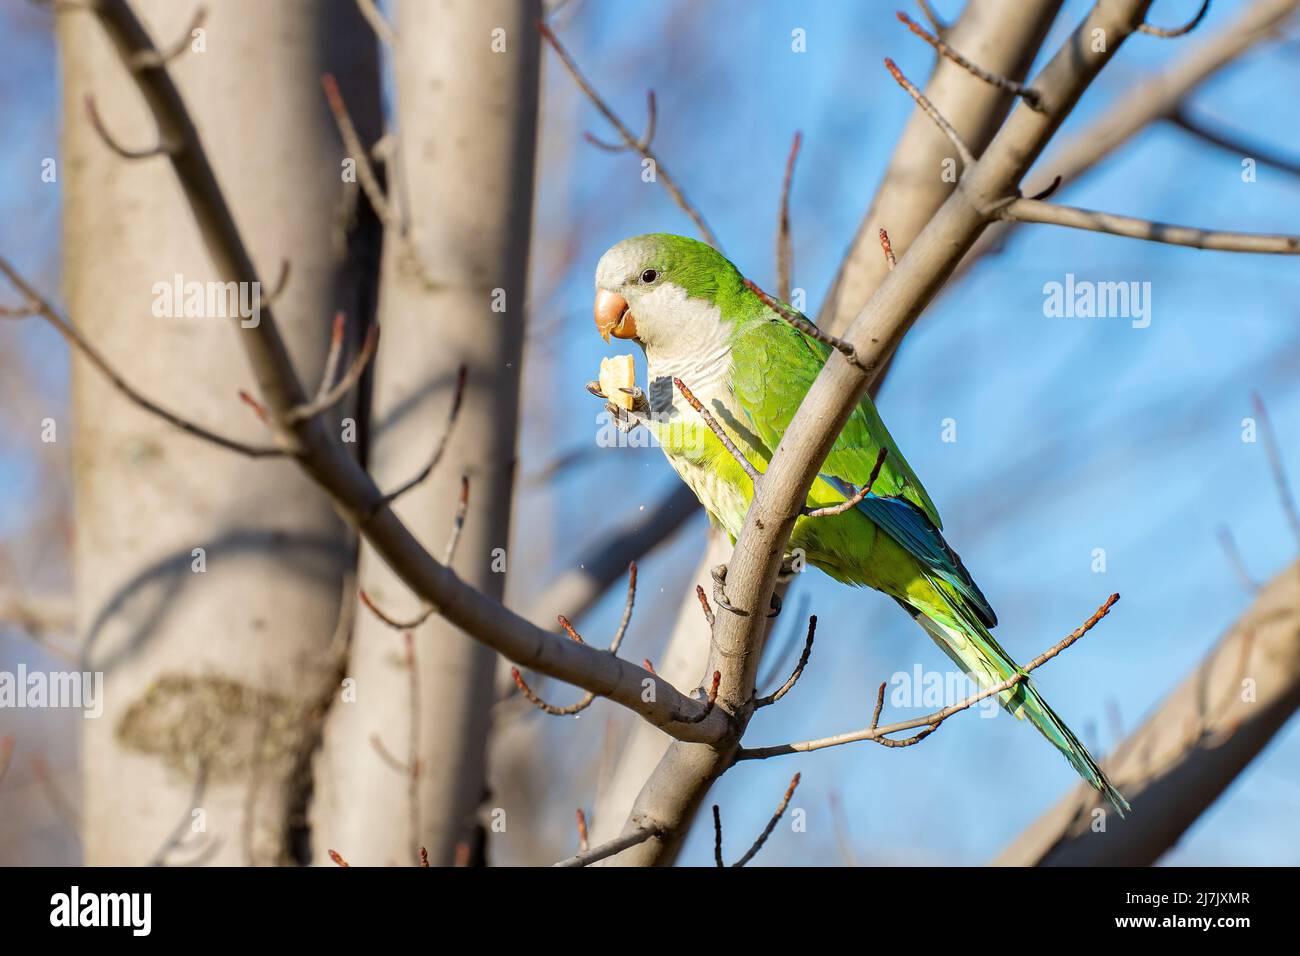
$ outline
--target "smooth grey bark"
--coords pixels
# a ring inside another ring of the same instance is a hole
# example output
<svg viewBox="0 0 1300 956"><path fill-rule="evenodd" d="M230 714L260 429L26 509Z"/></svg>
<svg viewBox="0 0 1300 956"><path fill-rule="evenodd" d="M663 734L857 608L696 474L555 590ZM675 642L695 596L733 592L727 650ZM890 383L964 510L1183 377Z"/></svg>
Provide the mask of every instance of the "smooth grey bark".
<svg viewBox="0 0 1300 956"><path fill-rule="evenodd" d="M135 407L78 355L72 365L73 418L74 450L76 619L88 668L105 671L103 717L87 722L84 743L84 860L91 865L148 863L193 804L195 775L207 774L199 798L211 863L281 863L298 851L305 782L303 767L321 692L333 680L327 658L353 538L309 479L287 460L250 460L192 438ZM284 337L299 368L314 377L324 360L334 308L356 309L359 301L341 230L337 135L319 92L318 76L332 70L345 82L358 124L373 131L378 118L378 82L373 50L350 0L267 4L256 0L231 0L210 10L201 43L169 66L190 102L213 163L263 272L275 277L284 258L292 261L292 279L277 303ZM238 340L252 333L230 318L155 316L156 283L225 281L164 158L127 161L110 150L88 122L84 98L92 94L111 135L132 147L150 147L159 135L139 92L95 17L75 12L58 15L63 85L64 287L68 313L137 386L251 443L268 443L265 427L237 400L238 389L258 392ZM159 46L170 47L193 17L188 6L154 0L138 7Z"/></svg>
<svg viewBox="0 0 1300 956"><path fill-rule="evenodd" d="M541 5L512 1L441 3L407 0L396 5L394 62L397 116L387 198L394 212L386 233L380 308L382 329L373 396L372 474L382 488L395 488L426 466L446 424L460 365L468 366L465 399L445 455L427 480L397 501L396 511L422 544L441 560L465 475L470 481L469 509L452 567L464 582L500 601L511 561L527 561L527 548L508 552L525 324L525 285L531 217L538 96L539 38L533 26ZM496 654L436 614L414 631L418 703L412 702L401 635L362 608L358 613L348 674L356 681L357 702L334 707L317 769L318 795L313 814L316 854L334 846L353 864L411 863L424 846L433 865L447 865L481 845L476 830L486 795L486 752ZM397 618L414 619L422 603L368 545L361 555L359 582L379 606ZM375 736L402 762L418 761L417 804L413 811L409 775L380 756L371 740ZM412 755L412 717L419 722Z"/></svg>

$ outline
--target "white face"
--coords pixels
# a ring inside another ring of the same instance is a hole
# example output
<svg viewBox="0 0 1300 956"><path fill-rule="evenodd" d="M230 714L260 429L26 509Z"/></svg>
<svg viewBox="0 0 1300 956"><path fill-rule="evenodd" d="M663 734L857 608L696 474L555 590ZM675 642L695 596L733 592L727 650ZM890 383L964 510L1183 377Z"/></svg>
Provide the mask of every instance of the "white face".
<svg viewBox="0 0 1300 956"><path fill-rule="evenodd" d="M688 298L684 290L661 275L647 282L645 265L651 258L640 243L624 242L612 248L601 258L596 271L596 289L617 293L625 299L636 323L637 339L645 349L651 361L661 360L673 364L689 361L693 357L697 361L713 359L726 350L729 334L717 306L698 298Z"/></svg>

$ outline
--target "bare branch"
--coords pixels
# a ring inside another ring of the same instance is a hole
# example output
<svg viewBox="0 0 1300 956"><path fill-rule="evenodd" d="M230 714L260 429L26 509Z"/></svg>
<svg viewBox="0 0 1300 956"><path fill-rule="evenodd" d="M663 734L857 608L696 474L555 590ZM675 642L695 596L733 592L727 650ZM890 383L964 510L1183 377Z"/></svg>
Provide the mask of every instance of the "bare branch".
<svg viewBox="0 0 1300 956"><path fill-rule="evenodd" d="M906 78L891 58L885 58L884 62L887 69L899 85L912 96L917 105L938 127L955 147L964 169L969 169L975 162L974 156L950 123L944 118L920 90Z"/></svg>
<svg viewBox="0 0 1300 956"><path fill-rule="evenodd" d="M56 311L51 303L37 292L4 258L0 257L0 270L29 303L30 314L37 315L56 329L74 350L78 351L127 399L145 411L190 434L232 451L254 458L283 456L289 453L286 448L254 446L225 436L187 420L143 395L120 373L112 367L95 346L91 344L69 320Z"/></svg>
<svg viewBox="0 0 1300 956"><path fill-rule="evenodd" d="M929 0L917 0L917 3L923 14L937 34L942 35L948 29L948 25L939 17L930 4Z"/></svg>
<svg viewBox="0 0 1300 956"><path fill-rule="evenodd" d="M796 131L793 137L784 172L779 209L776 246L777 288L779 298L783 301L790 301L791 295L793 250L792 249L789 203L795 164L801 147L802 137L800 132Z"/></svg>
<svg viewBox="0 0 1300 956"><path fill-rule="evenodd" d="M584 867L604 859L659 835L661 831L655 827L640 827L602 845L553 864L556 867Z"/></svg>
<svg viewBox="0 0 1300 956"><path fill-rule="evenodd" d="M931 34L900 10L896 16L913 33L934 48L937 53L947 58L977 78L991 85L1022 98L1029 107L1037 111L1042 110L1039 94L1030 86L993 73L977 66L938 37ZM938 117L937 110L929 114L933 117ZM897 80L900 75L891 70ZM955 130L950 138L956 137ZM920 95L918 90L913 96Z"/></svg>
<svg viewBox="0 0 1300 956"><path fill-rule="evenodd" d="M631 150L644 154L653 140L657 125L657 101L653 89L648 89L647 94L647 123L645 133L634 143L609 143L600 139L589 131L584 131L583 136L586 141L592 145L609 152L623 152Z"/></svg>
<svg viewBox="0 0 1300 956"><path fill-rule="evenodd" d="M1059 642L1020 668L1017 673L945 708L925 716L898 722L882 727L878 725L886 685L880 685L871 724L868 728L804 742L742 750L737 755L736 760L761 759L793 753L802 753L862 741L872 741L888 747L912 746L932 733L948 718L969 708L985 699L1008 691L1038 668L1074 644L1104 618L1119 599L1119 594L1112 594L1090 618ZM917 728L926 728L919 733L904 740L890 739L889 735Z"/></svg>
<svg viewBox="0 0 1300 956"><path fill-rule="evenodd" d="M762 476L742 453L718 422L680 378L673 377L673 382L689 405L702 417L709 428L718 438L724 447L738 463L749 477L756 489Z"/></svg>
<svg viewBox="0 0 1300 956"><path fill-rule="evenodd" d="M291 424L317 416L330 409L345 397L358 382L376 351L379 333L379 325L373 322L368 331L362 347L345 373L332 387L326 388L326 379L322 380L321 391L314 400L290 410L286 416L286 421ZM331 371L327 363L327 374ZM336 324L341 313L336 318Z"/></svg>
<svg viewBox="0 0 1300 956"><path fill-rule="evenodd" d="M1192 118L1185 108L1181 108L1168 118L1172 123L1207 143L1241 158L1252 158L1258 162L1275 168L1294 176L1300 176L1300 161L1282 157L1274 153L1260 150L1252 145L1240 142L1209 128L1199 121Z"/></svg>
<svg viewBox="0 0 1300 956"><path fill-rule="evenodd" d="M781 801L767 825L745 854L732 866L736 868L743 867L755 857L767 840L784 814L801 779L801 774L795 773ZM722 835L720 809L718 805L714 805L713 811L715 830L715 862L718 867L723 867L723 862L721 845Z"/></svg>
<svg viewBox="0 0 1300 956"><path fill-rule="evenodd" d="M778 690L771 694L758 699L755 703L755 709L775 704L793 688L802 674L809 660L813 646L817 621L817 615L812 615L809 620L807 635L803 651L797 664L790 676Z"/></svg>
<svg viewBox="0 0 1300 956"><path fill-rule="evenodd" d="M87 94L85 98L85 108L93 127L104 143L121 158L129 160L136 160L171 154L174 149L161 138L154 146L138 149L132 149L123 145L112 136L100 116L93 95Z"/></svg>
<svg viewBox="0 0 1300 956"><path fill-rule="evenodd" d="M428 619L437 610L434 606L428 605L414 618L408 621L400 621L393 618L379 608L364 589L359 589L358 595L363 604L380 620L394 630L403 631L411 631L416 629Z"/></svg>
<svg viewBox="0 0 1300 956"><path fill-rule="evenodd" d="M582 808L578 808L576 812L576 819L579 838L579 853L586 853L589 849L589 838L587 820L584 812Z"/></svg>
<svg viewBox="0 0 1300 956"><path fill-rule="evenodd" d="M1218 539L1230 567L1233 571L1239 582L1247 593L1255 593L1259 591L1260 585L1248 571L1237 546L1235 538L1230 528L1226 525L1222 525L1218 530Z"/></svg>
<svg viewBox="0 0 1300 956"><path fill-rule="evenodd" d="M380 221L388 228L401 232L402 224L398 222L370 161L369 154L362 143L342 97L336 78L330 72L321 76L321 84L347 154L355 163L357 180Z"/></svg>
<svg viewBox="0 0 1300 956"><path fill-rule="evenodd" d="M558 716L571 716L582 712L592 704L598 695L589 691L574 704L562 707L548 704L531 690L518 668L511 668L511 675L517 687L527 700L545 713ZM627 631L634 609L637 583L637 564L633 562L629 565L627 593L623 613L613 638L607 650L610 655L617 655ZM585 643L568 619L560 614L557 619L562 628L572 640L580 644Z"/></svg>
<svg viewBox="0 0 1300 956"><path fill-rule="evenodd" d="M182 36L168 50L158 51L139 51L131 57L129 64L132 69L154 69L159 68L178 58L191 49L194 31L201 28L207 17L207 9L203 6L199 6Z"/></svg>
<svg viewBox="0 0 1300 956"><path fill-rule="evenodd" d="M453 518L453 524L444 551L442 563L447 566L451 566L464 526L469 503L470 480L468 475L462 475L461 488L456 511Z"/></svg>
<svg viewBox="0 0 1300 956"><path fill-rule="evenodd" d="M897 260L894 253L889 235L886 229L882 227L878 232L879 240L887 265L887 270L891 272L897 265Z"/></svg>
<svg viewBox="0 0 1300 956"><path fill-rule="evenodd" d="M1157 222L1028 199L1015 199L999 210L999 217L1010 221L1044 223L1144 240L1208 250L1291 255L1300 254L1300 236L1219 231Z"/></svg>
<svg viewBox="0 0 1300 956"><path fill-rule="evenodd" d="M536 25L539 32L556 53L564 67L581 91L617 132L627 148L635 151L654 164L657 178L663 185L676 205L692 220L704 241L715 248L720 248L719 242L699 211L688 199L654 152L649 141L654 131L655 112L652 97L650 101L650 120L645 138L638 138L613 111L581 72L571 55L548 25L539 20Z"/></svg>
<svg viewBox="0 0 1300 956"><path fill-rule="evenodd" d="M396 46L396 39L391 27L381 13L373 0L357 0L357 5L360 12L381 42L391 48Z"/></svg>
<svg viewBox="0 0 1300 956"><path fill-rule="evenodd" d="M1252 397L1255 412L1264 436L1264 443L1275 485L1277 489L1283 510L1298 545L1300 547L1300 516L1285 470L1275 435L1267 409L1261 397L1256 393Z"/></svg>
<svg viewBox="0 0 1300 956"><path fill-rule="evenodd" d="M696 595L702 609L706 621L711 629L716 619L703 586L696 584Z"/></svg>
<svg viewBox="0 0 1300 956"><path fill-rule="evenodd" d="M1211 0L1203 0L1202 4L1195 16L1186 24L1177 28L1160 28L1144 23L1137 27L1139 31L1146 34L1164 38L1174 38L1182 36L1190 32L1197 27L1208 12Z"/></svg>
<svg viewBox="0 0 1300 956"><path fill-rule="evenodd" d="M798 312L778 301L749 279L744 279L744 284L761 299L768 308L775 312L785 321L804 334L838 351L851 363L857 363L856 350L850 343L825 332Z"/></svg>
<svg viewBox="0 0 1300 956"><path fill-rule="evenodd" d="M682 716L678 719L684 723L697 723L702 721L712 713L717 700L721 679L721 671L714 671L709 689L706 698L706 707L695 716Z"/></svg>
<svg viewBox="0 0 1300 956"><path fill-rule="evenodd" d="M429 461L416 476L404 483L395 490L384 495L374 506L376 513L389 506L400 497L423 482L438 465L446 450L464 399L467 376L467 366L461 365L458 372L457 382L446 425Z"/></svg>
<svg viewBox="0 0 1300 956"><path fill-rule="evenodd" d="M838 504L809 510L805 504L803 513L807 516L812 518L842 514L858 506L870 493L873 486L879 475L888 453L888 447L882 446L878 453L867 482L862 488L844 501Z"/></svg>

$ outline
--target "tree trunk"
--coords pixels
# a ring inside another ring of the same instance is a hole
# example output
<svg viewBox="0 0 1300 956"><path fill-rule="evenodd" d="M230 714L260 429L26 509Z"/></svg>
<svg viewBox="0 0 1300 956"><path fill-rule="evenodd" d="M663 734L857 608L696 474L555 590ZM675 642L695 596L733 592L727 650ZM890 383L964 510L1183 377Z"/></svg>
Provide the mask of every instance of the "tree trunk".
<svg viewBox="0 0 1300 956"><path fill-rule="evenodd" d="M465 401L445 456L429 478L398 501L396 508L403 521L441 561L465 475L470 483L469 509L453 566L463 580L499 600L505 589L515 460L538 93L538 4L501 1L450 4L403 0L395 19L396 151L387 194L394 213L386 232L380 311L383 325L374 392L372 472L382 488L396 487L426 466L445 425L461 363L468 367ZM435 614L414 631L415 685L407 672L402 636L363 609L358 615L348 675L356 680L357 702L334 708L317 770L318 800L313 816L317 855L334 846L352 863L412 863L423 846L436 866L479 857L479 810L485 799L486 748L496 655ZM420 604L368 546L361 556L360 584L380 607L398 619L418 616Z"/></svg>
<svg viewBox="0 0 1300 956"><path fill-rule="evenodd" d="M84 862L121 865L150 863L175 827L188 836L184 859L201 850L214 863L279 863L301 852L305 760L320 693L333 680L327 653L339 610L342 578L354 545L326 497L290 460L248 459L192 438L135 407L78 355L72 367L76 528L74 567L85 667L105 672L103 716L87 722L84 743ZM230 0L215 7L187 52L170 64L263 273L275 277L284 258L292 261L292 278L277 304L281 328L301 370L311 375L322 366L335 307L357 312L361 297L341 229L338 137L319 91L319 74L331 70L345 83L358 125L373 131L378 117L378 79L373 48L351 0L268 4L255 0ZM63 77L65 298L70 315L135 385L200 422L252 443L270 444L264 426L237 400L238 389L257 390L239 345L240 318L185 315L185 300L168 303L164 288L176 282L220 282L175 176L162 157L128 161L111 151L87 120L85 97L92 94L110 134L132 148L152 145L157 135L141 97L94 17L74 14L59 17ZM167 49L189 26L189 6L155 1L136 5L159 46Z"/></svg>

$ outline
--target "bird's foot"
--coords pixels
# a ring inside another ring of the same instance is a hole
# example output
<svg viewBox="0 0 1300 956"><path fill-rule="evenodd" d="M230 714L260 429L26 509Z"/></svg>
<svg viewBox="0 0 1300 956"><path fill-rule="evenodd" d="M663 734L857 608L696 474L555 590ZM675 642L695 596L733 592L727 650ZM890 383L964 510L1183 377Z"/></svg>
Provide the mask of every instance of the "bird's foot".
<svg viewBox="0 0 1300 956"><path fill-rule="evenodd" d="M725 585L728 568L726 564L721 564L711 568L711 574L714 580L714 602L717 606L740 616L748 616L749 612L735 606L727 599L725 592ZM770 598L770 609L767 618L774 618L779 614L782 608L782 600L774 591Z"/></svg>
<svg viewBox="0 0 1300 956"><path fill-rule="evenodd" d="M721 608L741 616L748 616L748 612L731 604L725 595L725 582L728 569L726 563L715 566L710 570L714 581L714 603Z"/></svg>
<svg viewBox="0 0 1300 956"><path fill-rule="evenodd" d="M649 411L649 405L642 390L638 387L619 389L623 392L631 396L633 401L633 408L629 411L609 399L602 389L598 380L586 382L585 388L591 394L599 398L606 399L605 408L617 428L624 433L630 432L642 424L641 417Z"/></svg>

